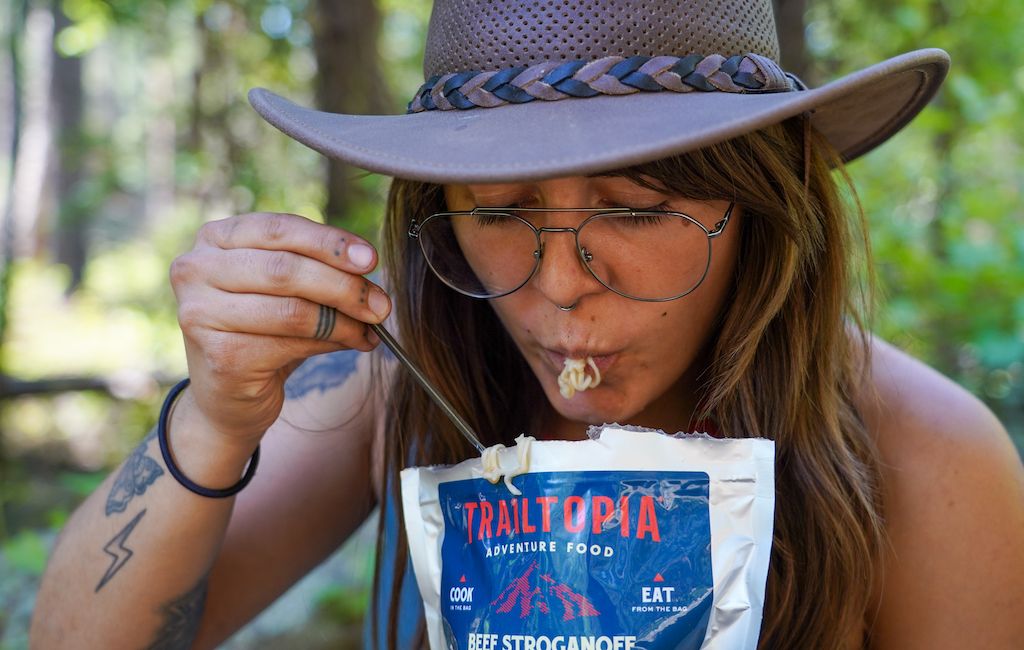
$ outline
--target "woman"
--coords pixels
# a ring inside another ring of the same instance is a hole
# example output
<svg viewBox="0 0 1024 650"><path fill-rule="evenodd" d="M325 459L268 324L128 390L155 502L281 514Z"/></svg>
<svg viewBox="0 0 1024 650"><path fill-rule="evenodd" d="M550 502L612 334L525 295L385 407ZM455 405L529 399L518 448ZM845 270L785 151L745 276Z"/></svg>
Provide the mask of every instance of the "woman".
<svg viewBox="0 0 1024 650"><path fill-rule="evenodd" d="M252 103L272 124L317 150L394 177L383 248L388 291L362 278L377 265L377 251L356 236L291 215L253 213L206 225L172 270L192 383L162 416L162 440L148 439L69 520L44 578L32 634L38 647L213 646L247 621L340 544L377 504L382 506L371 638L388 648L414 645L420 613L401 529L396 474L405 465L455 462L475 453L407 375L386 358L372 365L365 354L379 343L369 327L390 315L405 348L490 445L526 431L548 438L580 438L588 424L614 421L673 430L707 428L722 436L773 438L777 447L777 509L761 647L1009 648L1024 635L1024 473L1003 428L980 403L949 381L860 329L861 296L850 263L862 238L844 215L831 169L881 143L924 107L946 72L945 55L932 49L901 56L811 91L780 69L770 2L475 3L435 2L425 66L430 78L404 117L336 116L300 108L264 91L253 91ZM601 384L567 399L557 389L562 360L590 356L601 373ZM264 464L252 479L260 445Z"/></svg>

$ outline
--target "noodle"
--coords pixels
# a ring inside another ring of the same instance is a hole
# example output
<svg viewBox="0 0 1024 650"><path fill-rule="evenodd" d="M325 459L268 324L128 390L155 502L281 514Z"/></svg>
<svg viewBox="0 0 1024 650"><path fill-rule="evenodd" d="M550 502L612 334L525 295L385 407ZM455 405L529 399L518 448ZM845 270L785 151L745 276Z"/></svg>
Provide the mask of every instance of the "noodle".
<svg viewBox="0 0 1024 650"><path fill-rule="evenodd" d="M483 475L490 483L495 484L504 476L504 483L511 493L517 496L522 492L511 483L512 478L529 471L530 450L534 437L522 434L516 438L517 466L503 470L500 461L500 451L506 449L505 445L497 444L485 449L481 456L482 471Z"/></svg>
<svg viewBox="0 0 1024 650"><path fill-rule="evenodd" d="M576 392L582 391L599 386L601 379L601 374L592 357L588 356L585 360L581 359L565 358L564 367L558 378L558 382L561 395L567 399L572 398ZM592 376L586 375L586 369L588 365L592 371Z"/></svg>
<svg viewBox="0 0 1024 650"><path fill-rule="evenodd" d="M483 477L493 484L503 479L506 486L512 494L519 496L522 492L512 484L511 478L529 472L530 448L534 438L523 434L516 438L517 463L515 467L503 468L501 464L502 452L506 447L502 443L485 448L481 455L481 470ZM592 357L584 359L565 358L564 367L558 378L560 393L567 399L572 398L577 392L598 386L601 381L601 374ZM586 374L589 366L591 374Z"/></svg>
<svg viewBox="0 0 1024 650"><path fill-rule="evenodd" d="M493 485L503 478L506 486L512 494L519 496L522 492L511 483L511 478L528 472L531 443L535 438L521 434L516 439L517 465L506 469L501 466L501 452L506 449L505 445L498 444L485 448L481 455L481 473ZM560 393L568 400L577 392L598 386L601 381L601 374L592 357L584 359L565 358L564 367L558 378ZM588 366L591 371L590 375L586 374Z"/></svg>

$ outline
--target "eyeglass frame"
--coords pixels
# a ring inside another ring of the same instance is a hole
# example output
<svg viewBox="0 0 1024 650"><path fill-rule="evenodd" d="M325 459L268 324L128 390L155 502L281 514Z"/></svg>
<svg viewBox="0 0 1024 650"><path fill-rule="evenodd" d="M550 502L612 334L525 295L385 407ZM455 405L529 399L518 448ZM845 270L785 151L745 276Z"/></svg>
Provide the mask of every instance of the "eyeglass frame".
<svg viewBox="0 0 1024 650"><path fill-rule="evenodd" d="M459 293L471 298L487 300L500 298L516 292L531 281L540 267L545 243L541 239L541 232L570 232L574 234L575 248L584 267L593 278L610 291L626 298L643 302L668 302L682 298L696 290L705 280L710 269L712 254L711 241L721 235L731 218L736 202L731 201L723 216L710 230L695 218L682 212L658 210L639 210L623 207L605 209L585 208L502 208L477 207L468 211L457 211L433 213L421 222L413 218L407 232L408 237L418 241L425 261L437 278L444 284ZM580 245L579 232L593 220L610 216L644 216L648 215L670 216L683 218L701 229L708 239L708 258L700 279L686 292L667 298L641 298L629 295L612 287L594 272L589 263L594 258L586 259L590 252ZM515 219L523 223L533 231L537 245L533 253L534 265L524 281L512 289L493 296L481 296L470 293L451 284L434 266L419 235L424 226L436 217L499 215ZM563 212L595 212L576 227L537 227L514 212L544 213Z"/></svg>

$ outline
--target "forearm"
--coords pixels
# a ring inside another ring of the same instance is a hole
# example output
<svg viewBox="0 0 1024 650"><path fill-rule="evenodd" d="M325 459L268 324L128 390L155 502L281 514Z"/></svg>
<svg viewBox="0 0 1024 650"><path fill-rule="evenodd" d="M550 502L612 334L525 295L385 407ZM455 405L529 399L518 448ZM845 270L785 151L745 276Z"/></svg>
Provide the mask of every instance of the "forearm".
<svg viewBox="0 0 1024 650"><path fill-rule="evenodd" d="M72 516L57 542L41 584L30 633L33 647L43 648L78 647L188 648L199 626L205 594L205 580L221 546L235 499L210 499L193 494L174 481L163 461L155 434L151 434ZM212 487L224 487L237 482L251 450L211 444L217 438L196 421L190 408L179 408L170 422L169 442L177 465L195 482Z"/></svg>

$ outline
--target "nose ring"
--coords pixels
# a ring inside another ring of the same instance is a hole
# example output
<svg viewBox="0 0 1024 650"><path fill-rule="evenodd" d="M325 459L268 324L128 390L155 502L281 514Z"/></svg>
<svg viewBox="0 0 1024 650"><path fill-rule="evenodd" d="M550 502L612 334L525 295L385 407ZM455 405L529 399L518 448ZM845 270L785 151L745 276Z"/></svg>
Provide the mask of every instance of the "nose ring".
<svg viewBox="0 0 1024 650"><path fill-rule="evenodd" d="M577 307L578 303L578 301L569 306L565 306L557 305L558 309L564 312L568 312L572 311Z"/></svg>

